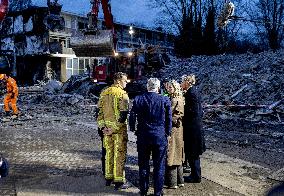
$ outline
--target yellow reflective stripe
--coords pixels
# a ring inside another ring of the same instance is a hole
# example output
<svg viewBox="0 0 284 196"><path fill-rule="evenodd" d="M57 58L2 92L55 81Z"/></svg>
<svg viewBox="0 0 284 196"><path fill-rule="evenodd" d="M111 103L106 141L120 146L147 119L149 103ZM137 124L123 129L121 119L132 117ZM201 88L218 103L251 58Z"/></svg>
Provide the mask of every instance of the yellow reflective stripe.
<svg viewBox="0 0 284 196"><path fill-rule="evenodd" d="M109 150L107 139L107 137L104 137L103 142L104 148L106 149L105 164L105 178L108 179L113 179L114 176L113 175L111 172L112 169L110 168L109 163L110 158L110 154L108 148Z"/></svg>
<svg viewBox="0 0 284 196"><path fill-rule="evenodd" d="M114 177L114 181L117 182L125 182L125 178L123 177Z"/></svg>
<svg viewBox="0 0 284 196"><path fill-rule="evenodd" d="M114 179L114 175L110 174L105 174L105 178L108 179L112 179L110 180Z"/></svg>
<svg viewBox="0 0 284 196"><path fill-rule="evenodd" d="M109 121L105 120L100 120L99 122L98 120L98 125L100 128L105 127L109 127L114 129L115 130L119 130L119 128L116 123L116 122Z"/></svg>
<svg viewBox="0 0 284 196"><path fill-rule="evenodd" d="M100 120L98 121L97 122L99 127L104 127L105 123L104 124L104 120Z"/></svg>
<svg viewBox="0 0 284 196"><path fill-rule="evenodd" d="M115 148L114 153L114 181L117 182L125 182L125 178L124 165L121 165L121 169L123 170L122 176L117 176L117 165L118 149L118 140L123 138L119 138L124 136L121 136L123 135L118 134L115 135L115 139L114 148Z"/></svg>
<svg viewBox="0 0 284 196"><path fill-rule="evenodd" d="M114 111L116 119L117 121L119 119L120 111L118 109L118 101L119 97L115 96L114 99Z"/></svg>
<svg viewBox="0 0 284 196"><path fill-rule="evenodd" d="M119 128L115 122L107 121L105 121L105 125L108 127L110 127L116 130L119 130Z"/></svg>
<svg viewBox="0 0 284 196"><path fill-rule="evenodd" d="M107 150L108 146L107 139L108 138L104 137L103 142L105 143L103 144L105 149L106 149L105 164L105 176L106 180L108 178L110 178L109 172L110 174L109 170L109 166L108 161L110 156L109 155L109 151Z"/></svg>
<svg viewBox="0 0 284 196"><path fill-rule="evenodd" d="M116 165L117 163L117 150L118 152L117 148L118 134L115 134L114 147L114 167L113 171L114 175L114 179L118 178L117 177L116 175L117 169Z"/></svg>

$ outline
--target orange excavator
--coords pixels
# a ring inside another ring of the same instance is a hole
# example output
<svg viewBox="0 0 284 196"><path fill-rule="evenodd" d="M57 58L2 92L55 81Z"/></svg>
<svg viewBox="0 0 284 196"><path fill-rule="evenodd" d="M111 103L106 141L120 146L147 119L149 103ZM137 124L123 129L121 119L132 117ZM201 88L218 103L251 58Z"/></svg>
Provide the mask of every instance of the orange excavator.
<svg viewBox="0 0 284 196"><path fill-rule="evenodd" d="M71 46L77 56L82 57L110 57L114 55L116 46L116 42L117 42L114 29L113 17L111 12L111 8L109 0L91 0L92 7L90 13L88 14L89 22L88 27L82 35L72 37L70 41ZM97 28L99 8L101 4L104 15L104 19L106 30L100 30Z"/></svg>

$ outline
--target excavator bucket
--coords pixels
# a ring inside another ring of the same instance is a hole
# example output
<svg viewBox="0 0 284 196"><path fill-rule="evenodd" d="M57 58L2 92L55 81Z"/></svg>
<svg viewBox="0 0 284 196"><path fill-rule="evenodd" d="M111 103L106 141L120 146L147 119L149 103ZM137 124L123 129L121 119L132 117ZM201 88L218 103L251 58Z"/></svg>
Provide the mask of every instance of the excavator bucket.
<svg viewBox="0 0 284 196"><path fill-rule="evenodd" d="M70 44L76 56L81 57L100 57L113 56L114 52L114 49L113 34L111 30L98 30L88 33L84 33L86 34L74 37L71 37Z"/></svg>

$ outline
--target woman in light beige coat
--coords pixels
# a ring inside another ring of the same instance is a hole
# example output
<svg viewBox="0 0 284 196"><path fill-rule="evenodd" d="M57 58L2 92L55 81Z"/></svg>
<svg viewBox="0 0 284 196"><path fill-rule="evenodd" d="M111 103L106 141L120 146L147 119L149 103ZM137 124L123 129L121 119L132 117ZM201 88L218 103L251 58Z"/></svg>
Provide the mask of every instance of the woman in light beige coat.
<svg viewBox="0 0 284 196"><path fill-rule="evenodd" d="M182 164L184 160L184 147L183 134L182 119L184 112L184 100L181 89L179 83L173 80L168 83L167 88L172 105L172 132L171 136L169 140L168 153L166 172L166 178L165 185L169 188L177 189L176 188L184 186L183 173L183 169Z"/></svg>

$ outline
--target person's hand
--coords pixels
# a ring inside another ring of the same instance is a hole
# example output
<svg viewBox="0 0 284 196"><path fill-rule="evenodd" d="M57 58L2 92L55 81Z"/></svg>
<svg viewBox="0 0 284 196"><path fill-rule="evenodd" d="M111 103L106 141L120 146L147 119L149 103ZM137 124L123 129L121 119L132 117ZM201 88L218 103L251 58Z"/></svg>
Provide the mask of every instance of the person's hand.
<svg viewBox="0 0 284 196"><path fill-rule="evenodd" d="M111 128L106 128L106 127L102 130L104 135L110 135L114 132L113 131Z"/></svg>
<svg viewBox="0 0 284 196"><path fill-rule="evenodd" d="M180 122L181 121L177 120L173 122L172 123L173 127L179 128L180 126Z"/></svg>
<svg viewBox="0 0 284 196"><path fill-rule="evenodd" d="M167 136L168 143L171 139L171 136Z"/></svg>

